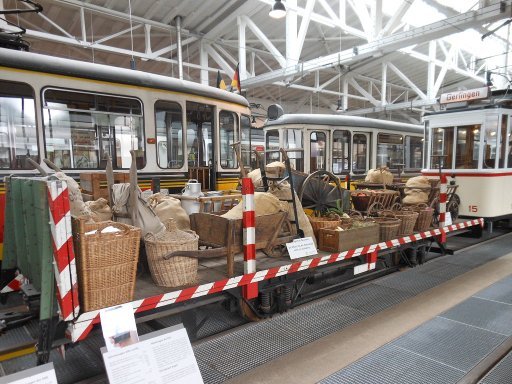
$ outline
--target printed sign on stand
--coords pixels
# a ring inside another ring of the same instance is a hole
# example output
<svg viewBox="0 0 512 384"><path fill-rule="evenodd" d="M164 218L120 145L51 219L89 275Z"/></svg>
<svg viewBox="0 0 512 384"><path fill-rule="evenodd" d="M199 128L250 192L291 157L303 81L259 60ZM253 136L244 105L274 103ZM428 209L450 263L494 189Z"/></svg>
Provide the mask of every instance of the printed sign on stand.
<svg viewBox="0 0 512 384"><path fill-rule="evenodd" d="M141 383L154 384L202 384L203 381L185 328L181 324L176 326L147 334L141 337L138 343L122 348L118 348L111 351L102 348L103 357L110 384L137 384Z"/></svg>
<svg viewBox="0 0 512 384"><path fill-rule="evenodd" d="M305 238L301 238L293 240L293 242L289 243L285 243L289 253L290 259L295 259L304 257L309 256L317 255L318 253L314 243L311 237L307 237Z"/></svg>
<svg viewBox="0 0 512 384"><path fill-rule="evenodd" d="M53 364L51 361L50 363L42 365L19 372L11 375L0 377L0 384L58 384Z"/></svg>
<svg viewBox="0 0 512 384"><path fill-rule="evenodd" d="M446 212L445 215L445 226L451 225L453 224L451 214L450 212Z"/></svg>
<svg viewBox="0 0 512 384"><path fill-rule="evenodd" d="M108 351L129 346L138 342L139 338L138 337L136 325L132 307L129 303L100 310L101 325L104 339Z"/></svg>

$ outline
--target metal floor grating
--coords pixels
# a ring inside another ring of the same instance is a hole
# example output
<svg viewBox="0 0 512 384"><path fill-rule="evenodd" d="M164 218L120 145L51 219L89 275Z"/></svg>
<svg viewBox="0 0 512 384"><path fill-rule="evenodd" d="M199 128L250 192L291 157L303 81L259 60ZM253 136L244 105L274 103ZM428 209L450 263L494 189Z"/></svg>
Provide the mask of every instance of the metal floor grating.
<svg viewBox="0 0 512 384"><path fill-rule="evenodd" d="M478 384L503 384L512 382L512 351L494 367Z"/></svg>
<svg viewBox="0 0 512 384"><path fill-rule="evenodd" d="M494 284L415 329L383 346L323 380L322 384L347 383L380 383L455 383L498 346L512 333L512 304L494 300L512 292L512 275ZM512 356L508 355L481 383L488 384L512 382Z"/></svg>

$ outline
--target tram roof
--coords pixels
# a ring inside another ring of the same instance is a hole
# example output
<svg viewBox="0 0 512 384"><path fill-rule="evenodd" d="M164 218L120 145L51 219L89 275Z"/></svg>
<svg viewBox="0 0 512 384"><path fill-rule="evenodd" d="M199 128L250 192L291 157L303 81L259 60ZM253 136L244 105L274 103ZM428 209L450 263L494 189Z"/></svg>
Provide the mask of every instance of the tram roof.
<svg viewBox="0 0 512 384"><path fill-rule="evenodd" d="M411 132L421 134L423 134L424 130L422 125L417 125L391 121L354 116L337 115L317 114L285 114L274 120L267 120L264 127L268 127L280 125L291 124L322 125L349 127L375 128L379 129L392 131Z"/></svg>
<svg viewBox="0 0 512 384"><path fill-rule="evenodd" d="M213 98L228 102L239 104L248 107L249 103L243 96L213 87L185 80L134 70L99 64L54 57L33 53L0 48L0 66L36 71L53 74L118 83L136 86L187 93L200 96Z"/></svg>

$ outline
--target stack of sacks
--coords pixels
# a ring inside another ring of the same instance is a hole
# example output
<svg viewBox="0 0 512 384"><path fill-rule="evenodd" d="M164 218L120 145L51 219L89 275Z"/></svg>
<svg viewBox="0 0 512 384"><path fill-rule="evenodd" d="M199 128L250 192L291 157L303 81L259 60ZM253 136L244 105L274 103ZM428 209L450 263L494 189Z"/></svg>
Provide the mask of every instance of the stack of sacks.
<svg viewBox="0 0 512 384"><path fill-rule="evenodd" d="M112 219L112 212L108 204L107 200L103 198L99 198L98 200L94 201L89 201L85 202L86 207L91 211L90 215L93 221L96 222L107 221Z"/></svg>
<svg viewBox="0 0 512 384"><path fill-rule="evenodd" d="M170 196L161 193L157 193L148 197L147 201L149 205L153 210L161 222L165 222L169 219L173 219L178 229L183 230L190 230L190 220L185 210L182 208L180 200Z"/></svg>
<svg viewBox="0 0 512 384"><path fill-rule="evenodd" d="M288 218L291 222L295 222L294 217L293 203L291 201L291 188L289 182L285 182L278 185L276 184L270 186L269 192L276 197L281 200L285 200L290 201L286 204L288 204ZM311 237L315 243L316 239L310 222L302 207L300 200L295 193L295 201L297 209L297 212L299 227L304 233L304 237ZM295 225L296 224L292 223L292 228L295 232Z"/></svg>
<svg viewBox="0 0 512 384"><path fill-rule="evenodd" d="M91 216L91 212L89 208L85 204L78 183L74 179L67 175L62 172L58 172L54 174L59 180L63 180L67 183L70 207L71 216L75 217L84 216Z"/></svg>
<svg viewBox="0 0 512 384"><path fill-rule="evenodd" d="M393 180L393 176L391 172L386 168L382 168L380 169L370 169L365 179L365 181L370 183L387 184L392 184Z"/></svg>
<svg viewBox="0 0 512 384"><path fill-rule="evenodd" d="M253 170L247 174L247 177L251 178L254 186L255 188L262 187L263 185L261 173L261 170L258 168Z"/></svg>
<svg viewBox="0 0 512 384"><path fill-rule="evenodd" d="M402 202L407 205L411 205L423 203L428 203L429 194L430 194L431 185L427 177L422 176L419 176L408 179L406 183L406 187L404 190L405 196Z"/></svg>
<svg viewBox="0 0 512 384"><path fill-rule="evenodd" d="M285 164L281 162L277 161L270 163L265 166L265 170L267 177L283 177L284 174L286 169Z"/></svg>
<svg viewBox="0 0 512 384"><path fill-rule="evenodd" d="M261 216L278 212L287 211L287 203L281 201L276 197L270 193L262 192L255 192L254 196L255 214L257 216ZM242 201L226 213L220 216L234 220L238 219L242 219L243 215L243 206Z"/></svg>

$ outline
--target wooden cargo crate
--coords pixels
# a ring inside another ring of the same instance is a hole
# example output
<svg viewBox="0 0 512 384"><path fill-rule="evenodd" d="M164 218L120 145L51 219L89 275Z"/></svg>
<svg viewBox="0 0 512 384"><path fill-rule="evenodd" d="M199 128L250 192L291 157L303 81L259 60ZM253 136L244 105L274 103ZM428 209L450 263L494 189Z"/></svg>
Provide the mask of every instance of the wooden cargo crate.
<svg viewBox="0 0 512 384"><path fill-rule="evenodd" d="M82 195L85 201L96 200L102 197L108 200L108 192L106 174L105 172L81 172L80 175L80 187L82 191ZM114 172L114 183L129 183L129 172Z"/></svg>
<svg viewBox="0 0 512 384"><path fill-rule="evenodd" d="M380 234L379 229L379 224L372 223L364 227L359 227L341 231L337 231L333 229L325 228L321 228L319 231L319 249L323 251L332 252L340 252L358 248L364 246L378 243Z"/></svg>

